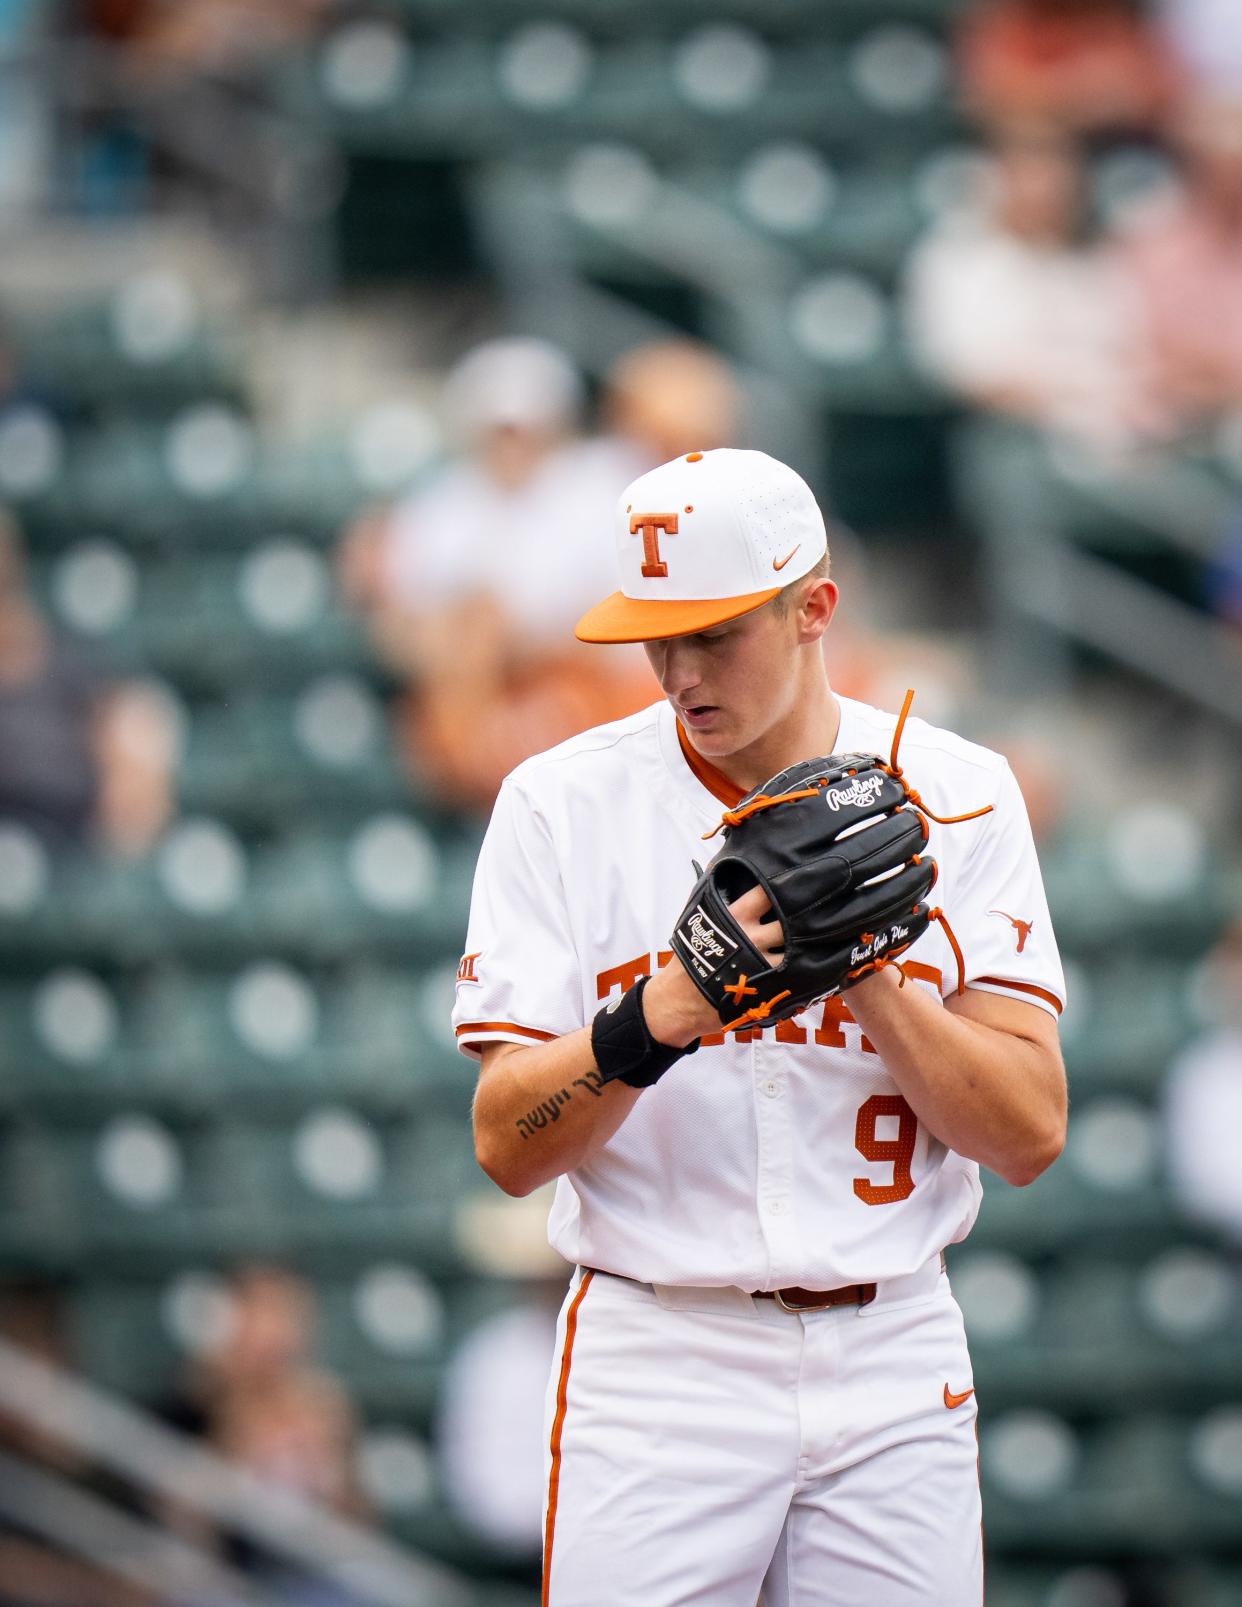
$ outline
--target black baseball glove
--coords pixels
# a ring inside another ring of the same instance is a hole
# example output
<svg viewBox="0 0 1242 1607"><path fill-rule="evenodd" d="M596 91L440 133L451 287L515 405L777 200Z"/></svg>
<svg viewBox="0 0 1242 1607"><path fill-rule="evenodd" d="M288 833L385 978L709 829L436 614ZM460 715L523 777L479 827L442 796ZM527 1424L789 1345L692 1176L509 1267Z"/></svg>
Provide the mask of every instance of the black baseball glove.
<svg viewBox="0 0 1242 1607"><path fill-rule="evenodd" d="M874 755L847 754L809 760L782 770L723 816L724 843L698 879L672 935L672 947L727 1028L748 1021L768 1023L792 1016L812 1003L842 991L909 948L927 928L932 913L924 901L938 876L935 862L921 852L927 843L927 821L908 803L908 788L893 770ZM784 933L784 957L773 967L746 937L727 906L756 884L764 889Z"/></svg>

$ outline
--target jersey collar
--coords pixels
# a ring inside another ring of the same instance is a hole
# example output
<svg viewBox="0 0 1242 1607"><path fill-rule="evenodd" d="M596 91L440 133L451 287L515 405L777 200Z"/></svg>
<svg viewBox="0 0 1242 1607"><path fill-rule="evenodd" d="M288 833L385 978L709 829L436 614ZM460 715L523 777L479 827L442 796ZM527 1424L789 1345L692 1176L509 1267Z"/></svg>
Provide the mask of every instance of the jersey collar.
<svg viewBox="0 0 1242 1607"><path fill-rule="evenodd" d="M692 796L700 810L709 804L704 792L726 808L734 808L745 795L745 791L695 750L670 704L665 700L660 709L659 722L662 746L668 768L684 793ZM838 693L837 700L840 711L840 723L834 748L837 753L851 751L851 739L855 723L852 702Z"/></svg>
<svg viewBox="0 0 1242 1607"><path fill-rule="evenodd" d="M675 719L677 740L683 757L690 770L700 783L727 808L734 808L745 795L745 790L734 782L697 752L691 743L681 722Z"/></svg>

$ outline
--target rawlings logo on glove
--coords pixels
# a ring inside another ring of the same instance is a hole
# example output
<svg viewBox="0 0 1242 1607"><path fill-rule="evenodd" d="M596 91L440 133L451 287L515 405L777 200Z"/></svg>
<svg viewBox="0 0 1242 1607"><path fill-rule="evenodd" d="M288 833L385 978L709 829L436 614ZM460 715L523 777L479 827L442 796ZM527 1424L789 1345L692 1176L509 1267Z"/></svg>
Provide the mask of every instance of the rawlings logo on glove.
<svg viewBox="0 0 1242 1607"><path fill-rule="evenodd" d="M718 967L718 963L728 957L729 950L720 939L721 935L699 905L690 915L688 922L684 920L687 943L697 969L701 975L711 975ZM734 949L736 944L729 944Z"/></svg>
<svg viewBox="0 0 1242 1607"><path fill-rule="evenodd" d="M879 797L884 781L884 775L859 776L850 786L827 787L824 792L824 801L833 812L837 812L843 808L852 805L864 808L874 802Z"/></svg>

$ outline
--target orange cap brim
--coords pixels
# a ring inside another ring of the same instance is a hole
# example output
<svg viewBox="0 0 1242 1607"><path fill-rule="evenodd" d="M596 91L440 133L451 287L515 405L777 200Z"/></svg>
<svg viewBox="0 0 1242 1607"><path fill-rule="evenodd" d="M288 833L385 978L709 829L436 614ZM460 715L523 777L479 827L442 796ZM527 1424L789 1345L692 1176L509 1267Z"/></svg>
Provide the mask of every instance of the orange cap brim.
<svg viewBox="0 0 1242 1607"><path fill-rule="evenodd" d="M630 643L669 638L699 632L741 616L760 607L777 595L781 588L776 587L756 593L737 597L689 601L632 599L619 590L585 613L575 626L575 635L579 641L594 643Z"/></svg>

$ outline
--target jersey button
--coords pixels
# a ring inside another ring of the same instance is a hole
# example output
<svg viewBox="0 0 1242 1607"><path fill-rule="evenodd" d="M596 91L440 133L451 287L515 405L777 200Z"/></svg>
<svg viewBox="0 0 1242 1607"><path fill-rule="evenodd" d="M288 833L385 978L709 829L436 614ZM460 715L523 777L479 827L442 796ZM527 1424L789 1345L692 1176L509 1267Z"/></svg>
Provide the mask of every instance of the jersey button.
<svg viewBox="0 0 1242 1607"><path fill-rule="evenodd" d="M786 1214L788 1208L786 1200L780 1199L774 1199L767 1202L765 1207L768 1214L775 1216L781 1216Z"/></svg>
<svg viewBox="0 0 1242 1607"><path fill-rule="evenodd" d="M768 1097L775 1098L779 1096L780 1090L778 1083L773 1079L766 1079L761 1085L763 1093Z"/></svg>

